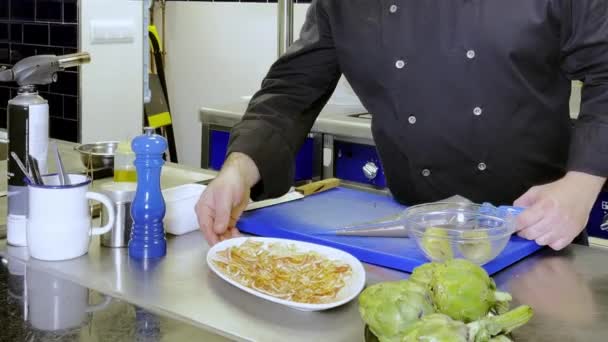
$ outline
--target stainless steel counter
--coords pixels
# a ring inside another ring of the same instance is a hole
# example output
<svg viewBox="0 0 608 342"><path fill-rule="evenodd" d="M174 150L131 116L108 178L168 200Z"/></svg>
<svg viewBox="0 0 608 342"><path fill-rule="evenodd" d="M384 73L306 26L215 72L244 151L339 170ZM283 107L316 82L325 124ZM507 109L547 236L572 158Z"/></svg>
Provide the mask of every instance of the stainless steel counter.
<svg viewBox="0 0 608 342"><path fill-rule="evenodd" d="M344 105L328 104L324 108L315 122L311 131L315 133L320 133L329 134L339 138L342 137L358 140L368 144L373 144L373 138L371 132L371 120L369 115L359 116L359 114L368 113L366 109L358 105ZM242 98L240 101L214 106L206 106L201 108L199 112L199 118L201 123L209 125L214 125L226 127L231 127L240 121L248 105L248 100ZM576 119L579 113L573 109L571 112L571 118Z"/></svg>
<svg viewBox="0 0 608 342"><path fill-rule="evenodd" d="M368 116L356 117L361 114L367 114L367 110L361 106L355 105L344 105L328 104L324 108L312 128L312 132L330 134L335 136L352 138L364 140L369 144L373 144L373 140L371 132L371 121ZM202 124L230 127L240 121L247 107L248 101L243 100L232 103L219 106L204 107L200 109L200 120Z"/></svg>
<svg viewBox="0 0 608 342"><path fill-rule="evenodd" d="M123 249L114 250L98 247L98 241L93 241L93 247L89 254L74 260L58 262L27 261L29 267L71 280L87 287L133 304L160 315L186 322L234 340L255 341L363 341L363 324L359 317L356 302L325 312L300 312L259 299L225 283L211 272L204 261L208 247L199 231L169 239L167 257L157 262L146 265L132 261ZM535 309L536 315L530 323L515 333L515 341L607 341L608 334L608 254L605 250L578 246L572 246L561 252L544 250L498 274L496 278L499 287L512 293L516 303L527 303ZM366 264L368 284L407 277L406 274ZM0 242L0 254L21 258L19 249L8 249Z"/></svg>
<svg viewBox="0 0 608 342"><path fill-rule="evenodd" d="M6 246L5 240L0 240L0 255L10 259L22 261L30 270L43 272L105 294L171 320L176 320L234 340L253 341L363 341L363 324L359 316L355 301L339 308L323 312L300 312L259 299L225 283L211 272L204 261L208 246L198 231L186 235L168 238L168 255L163 259L145 264L130 259L125 249L100 248L98 239L94 239L89 254L73 260L58 262L45 262L28 258L26 249ZM578 246L572 246L561 252L542 251L496 275L499 287L512 293L516 303L527 303L535 309L536 315L530 323L515 333L516 341L608 341L608 258L608 251ZM368 284L408 277L406 274L366 264ZM168 175L166 181L175 182L184 168L174 164L175 172ZM5 208L5 203L0 201L0 208Z"/></svg>
<svg viewBox="0 0 608 342"><path fill-rule="evenodd" d="M228 340L184 322L154 314L144 309L89 289L41 270L26 268L25 264L13 258L0 258L0 341L7 342L34 341L92 342L101 341L121 342L144 341L156 342L189 341L221 342Z"/></svg>

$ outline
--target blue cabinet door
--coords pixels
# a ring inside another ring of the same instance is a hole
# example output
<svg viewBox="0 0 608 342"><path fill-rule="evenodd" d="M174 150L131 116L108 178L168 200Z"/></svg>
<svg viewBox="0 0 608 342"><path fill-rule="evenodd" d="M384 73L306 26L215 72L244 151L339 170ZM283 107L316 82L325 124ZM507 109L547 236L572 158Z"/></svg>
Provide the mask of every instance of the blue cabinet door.
<svg viewBox="0 0 608 342"><path fill-rule="evenodd" d="M295 164L295 181L309 180L313 178L314 168L314 139L308 137L296 157ZM209 167L214 170L220 170L225 160L229 139L229 132L216 130L211 130L209 140Z"/></svg>
<svg viewBox="0 0 608 342"><path fill-rule="evenodd" d="M375 146L359 144L341 141L334 141L334 152L335 168L334 173L337 178L354 182L367 184L382 188L386 187L386 182L382 166L378 155ZM378 168L376 176L371 179L366 176L363 170L364 166L369 163L373 163Z"/></svg>
<svg viewBox="0 0 608 342"><path fill-rule="evenodd" d="M307 138L296 156L295 165L295 181L309 180L313 178L314 168L314 139L310 138Z"/></svg>
<svg viewBox="0 0 608 342"><path fill-rule="evenodd" d="M211 130L209 140L209 168L213 170L219 171L222 166L226 156L229 139L229 132L215 130Z"/></svg>

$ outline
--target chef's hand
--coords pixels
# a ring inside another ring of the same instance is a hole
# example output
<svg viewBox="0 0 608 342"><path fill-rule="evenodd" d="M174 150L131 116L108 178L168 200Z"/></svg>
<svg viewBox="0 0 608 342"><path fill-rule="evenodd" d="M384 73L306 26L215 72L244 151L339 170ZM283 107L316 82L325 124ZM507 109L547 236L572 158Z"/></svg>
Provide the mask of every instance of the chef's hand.
<svg viewBox="0 0 608 342"><path fill-rule="evenodd" d="M243 153L231 153L226 160L219 174L207 187L201 196L195 208L200 228L209 244L212 245L229 238L238 236L238 231L236 223L249 202L250 194L250 188L259 181L260 177L258 169L252 159Z"/></svg>
<svg viewBox="0 0 608 342"><path fill-rule="evenodd" d="M590 212L599 193L606 179L579 172L568 172L562 179L548 184L533 187L513 203L516 206L528 208L517 217L517 225L518 235L529 240L534 240L540 245L547 245L556 250L562 249L571 243L586 226Z"/></svg>

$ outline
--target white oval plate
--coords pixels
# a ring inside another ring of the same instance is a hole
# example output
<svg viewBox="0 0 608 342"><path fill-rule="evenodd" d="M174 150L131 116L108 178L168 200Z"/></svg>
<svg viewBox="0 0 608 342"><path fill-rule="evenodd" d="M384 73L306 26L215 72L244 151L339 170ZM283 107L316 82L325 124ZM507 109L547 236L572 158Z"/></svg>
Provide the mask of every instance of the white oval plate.
<svg viewBox="0 0 608 342"><path fill-rule="evenodd" d="M363 290L366 279L364 268L360 261L350 254L337 249L311 243L285 239L254 237L240 237L223 241L213 246L207 253L207 263L213 272L217 274L220 278L244 291L261 298L296 309L304 311L317 311L330 309L344 304L350 301L354 298ZM335 301L330 303L316 304L299 303L278 298L262 293L254 289L247 287L232 279L217 268L212 261L217 253L229 247L237 246L245 242L248 239L261 242L266 244L273 243L291 244L295 245L298 250L302 252L314 251L332 260L338 260L351 266L352 272L351 277L347 280L345 285L336 296Z"/></svg>

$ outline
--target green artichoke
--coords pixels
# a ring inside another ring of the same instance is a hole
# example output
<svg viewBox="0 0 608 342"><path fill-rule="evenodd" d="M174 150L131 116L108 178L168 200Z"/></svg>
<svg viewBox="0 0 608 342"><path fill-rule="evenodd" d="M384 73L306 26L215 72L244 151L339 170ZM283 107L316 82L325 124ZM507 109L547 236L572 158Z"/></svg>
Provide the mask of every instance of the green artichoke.
<svg viewBox="0 0 608 342"><path fill-rule="evenodd" d="M454 319L468 323L485 317L489 312L502 313L507 310L512 297L508 293L496 291L496 285L482 267L464 259L453 259L435 267L430 288L432 300L437 311L447 315Z"/></svg>
<svg viewBox="0 0 608 342"><path fill-rule="evenodd" d="M488 234L483 231L468 230L463 232L461 236L466 239L471 239L473 240L463 241L458 243L457 248L464 257L478 264L482 264L488 261L492 256L492 247L491 243L488 239Z"/></svg>
<svg viewBox="0 0 608 342"><path fill-rule="evenodd" d="M417 342L421 341L444 342L497 342L510 341L501 334L507 334L529 321L534 313L529 306L521 306L502 315L489 317L467 324L460 321L451 319L449 316L436 313L425 316L407 328L401 340L403 342Z"/></svg>
<svg viewBox="0 0 608 342"><path fill-rule="evenodd" d="M450 242L448 238L448 232L444 229L433 227L429 227L425 232L422 238L421 244L422 248L431 259L437 261L442 261L452 259L454 256Z"/></svg>
<svg viewBox="0 0 608 342"><path fill-rule="evenodd" d="M414 282L426 287L430 286L433 278L433 271L442 264L435 262L429 262L431 263L426 263L422 265L415 268L412 273L408 279L409 281Z"/></svg>
<svg viewBox="0 0 608 342"><path fill-rule="evenodd" d="M364 290L359 297L359 309L362 319L366 322L370 329L378 338L380 342L386 342L399 341L405 329L412 324L425 315L433 313L434 309L431 301L430 296L425 287L419 285L405 280L406 281L388 282L380 283L369 287Z"/></svg>
<svg viewBox="0 0 608 342"><path fill-rule="evenodd" d="M436 313L423 317L415 323L409 326L405 332L401 340L403 342L417 342L421 341L444 342L467 342L467 338L468 330L466 325L460 321L452 320L450 317L443 314Z"/></svg>

